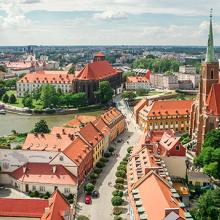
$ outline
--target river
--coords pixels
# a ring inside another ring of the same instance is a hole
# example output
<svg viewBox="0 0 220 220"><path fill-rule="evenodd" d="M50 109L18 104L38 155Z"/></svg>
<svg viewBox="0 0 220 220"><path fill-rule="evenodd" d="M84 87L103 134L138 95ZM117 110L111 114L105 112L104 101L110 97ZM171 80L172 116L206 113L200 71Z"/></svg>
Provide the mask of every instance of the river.
<svg viewBox="0 0 220 220"><path fill-rule="evenodd" d="M67 115L49 115L29 116L25 116L14 114L7 113L6 115L0 115L0 136L2 136L10 134L12 130L16 130L18 132L29 132L34 127L35 123L42 119L46 120L50 128L54 126L58 126L63 124L69 120L73 119L74 117L74 115L73 114Z"/></svg>

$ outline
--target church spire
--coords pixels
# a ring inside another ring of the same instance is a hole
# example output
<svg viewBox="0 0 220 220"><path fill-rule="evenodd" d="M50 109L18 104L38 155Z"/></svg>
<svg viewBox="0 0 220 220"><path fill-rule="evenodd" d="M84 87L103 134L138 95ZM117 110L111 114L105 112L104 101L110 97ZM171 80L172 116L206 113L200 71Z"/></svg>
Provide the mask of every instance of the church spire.
<svg viewBox="0 0 220 220"><path fill-rule="evenodd" d="M216 62L214 51L213 33L212 24L212 18L213 14L212 16L213 9L210 9L210 25L209 30L208 41L208 45L207 49L205 62L207 63L211 63Z"/></svg>

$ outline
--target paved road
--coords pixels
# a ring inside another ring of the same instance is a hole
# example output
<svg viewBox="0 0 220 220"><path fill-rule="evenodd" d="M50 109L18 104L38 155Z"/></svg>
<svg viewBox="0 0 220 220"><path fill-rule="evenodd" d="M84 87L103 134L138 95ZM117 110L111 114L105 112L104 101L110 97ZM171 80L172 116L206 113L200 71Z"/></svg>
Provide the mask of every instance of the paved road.
<svg viewBox="0 0 220 220"><path fill-rule="evenodd" d="M126 155L128 147L136 144L141 136L141 131L137 127L132 116L130 111L126 107L123 101L118 102L118 107L126 117L128 122L128 130L124 134L119 137L123 139L125 143L116 143L116 151L119 155L119 157L112 157L103 171L104 171L100 176L98 180L96 189L99 191L100 195L99 199L93 199L91 205L85 205L83 200L85 199L83 194L79 200L78 205L79 208L78 213L88 216L92 220L113 220L111 200L112 196L112 191L115 189L111 186L107 186L110 181L114 184L116 178L115 174L117 167L124 156ZM125 215L129 220L129 215ZM130 142L127 145L127 139ZM111 145L114 146L114 144Z"/></svg>

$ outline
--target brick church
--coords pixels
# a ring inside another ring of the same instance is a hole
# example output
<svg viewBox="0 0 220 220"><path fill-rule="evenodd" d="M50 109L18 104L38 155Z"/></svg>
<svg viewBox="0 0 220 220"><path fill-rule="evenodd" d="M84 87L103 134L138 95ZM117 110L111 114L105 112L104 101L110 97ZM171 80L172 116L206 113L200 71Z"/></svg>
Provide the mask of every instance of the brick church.
<svg viewBox="0 0 220 220"><path fill-rule="evenodd" d="M219 125L220 113L220 95L219 72L219 65L218 61L215 57L214 50L213 36L212 23L212 14L210 17L210 23L207 50L205 62L202 63L200 80L199 91L198 95L192 106L190 122L190 128L189 132L193 140L196 140L196 150L197 156L201 152L201 148L204 141L205 136L207 132L213 129L219 129L220 123Z"/></svg>
<svg viewBox="0 0 220 220"><path fill-rule="evenodd" d="M75 74L76 79L74 83L74 92L85 92L87 96L90 103L93 103L97 101L94 92L98 90L99 86L99 82L104 81L109 81L111 85L111 86L117 94L117 90L121 87L122 79L122 73L121 71L117 69L112 67L112 66L109 62L105 60L105 55L100 52L95 55L92 63L90 63L86 64L84 68L82 70Z"/></svg>

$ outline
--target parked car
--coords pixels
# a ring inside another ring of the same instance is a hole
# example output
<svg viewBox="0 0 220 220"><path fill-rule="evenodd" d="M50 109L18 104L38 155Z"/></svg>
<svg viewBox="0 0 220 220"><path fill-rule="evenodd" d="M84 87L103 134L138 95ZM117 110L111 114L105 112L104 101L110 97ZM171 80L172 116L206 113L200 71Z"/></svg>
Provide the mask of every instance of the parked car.
<svg viewBox="0 0 220 220"><path fill-rule="evenodd" d="M85 204L91 204L92 200L90 195L85 195Z"/></svg>
<svg viewBox="0 0 220 220"><path fill-rule="evenodd" d="M97 190L93 190L91 195L92 195L93 198L98 198L99 196L99 192Z"/></svg>

